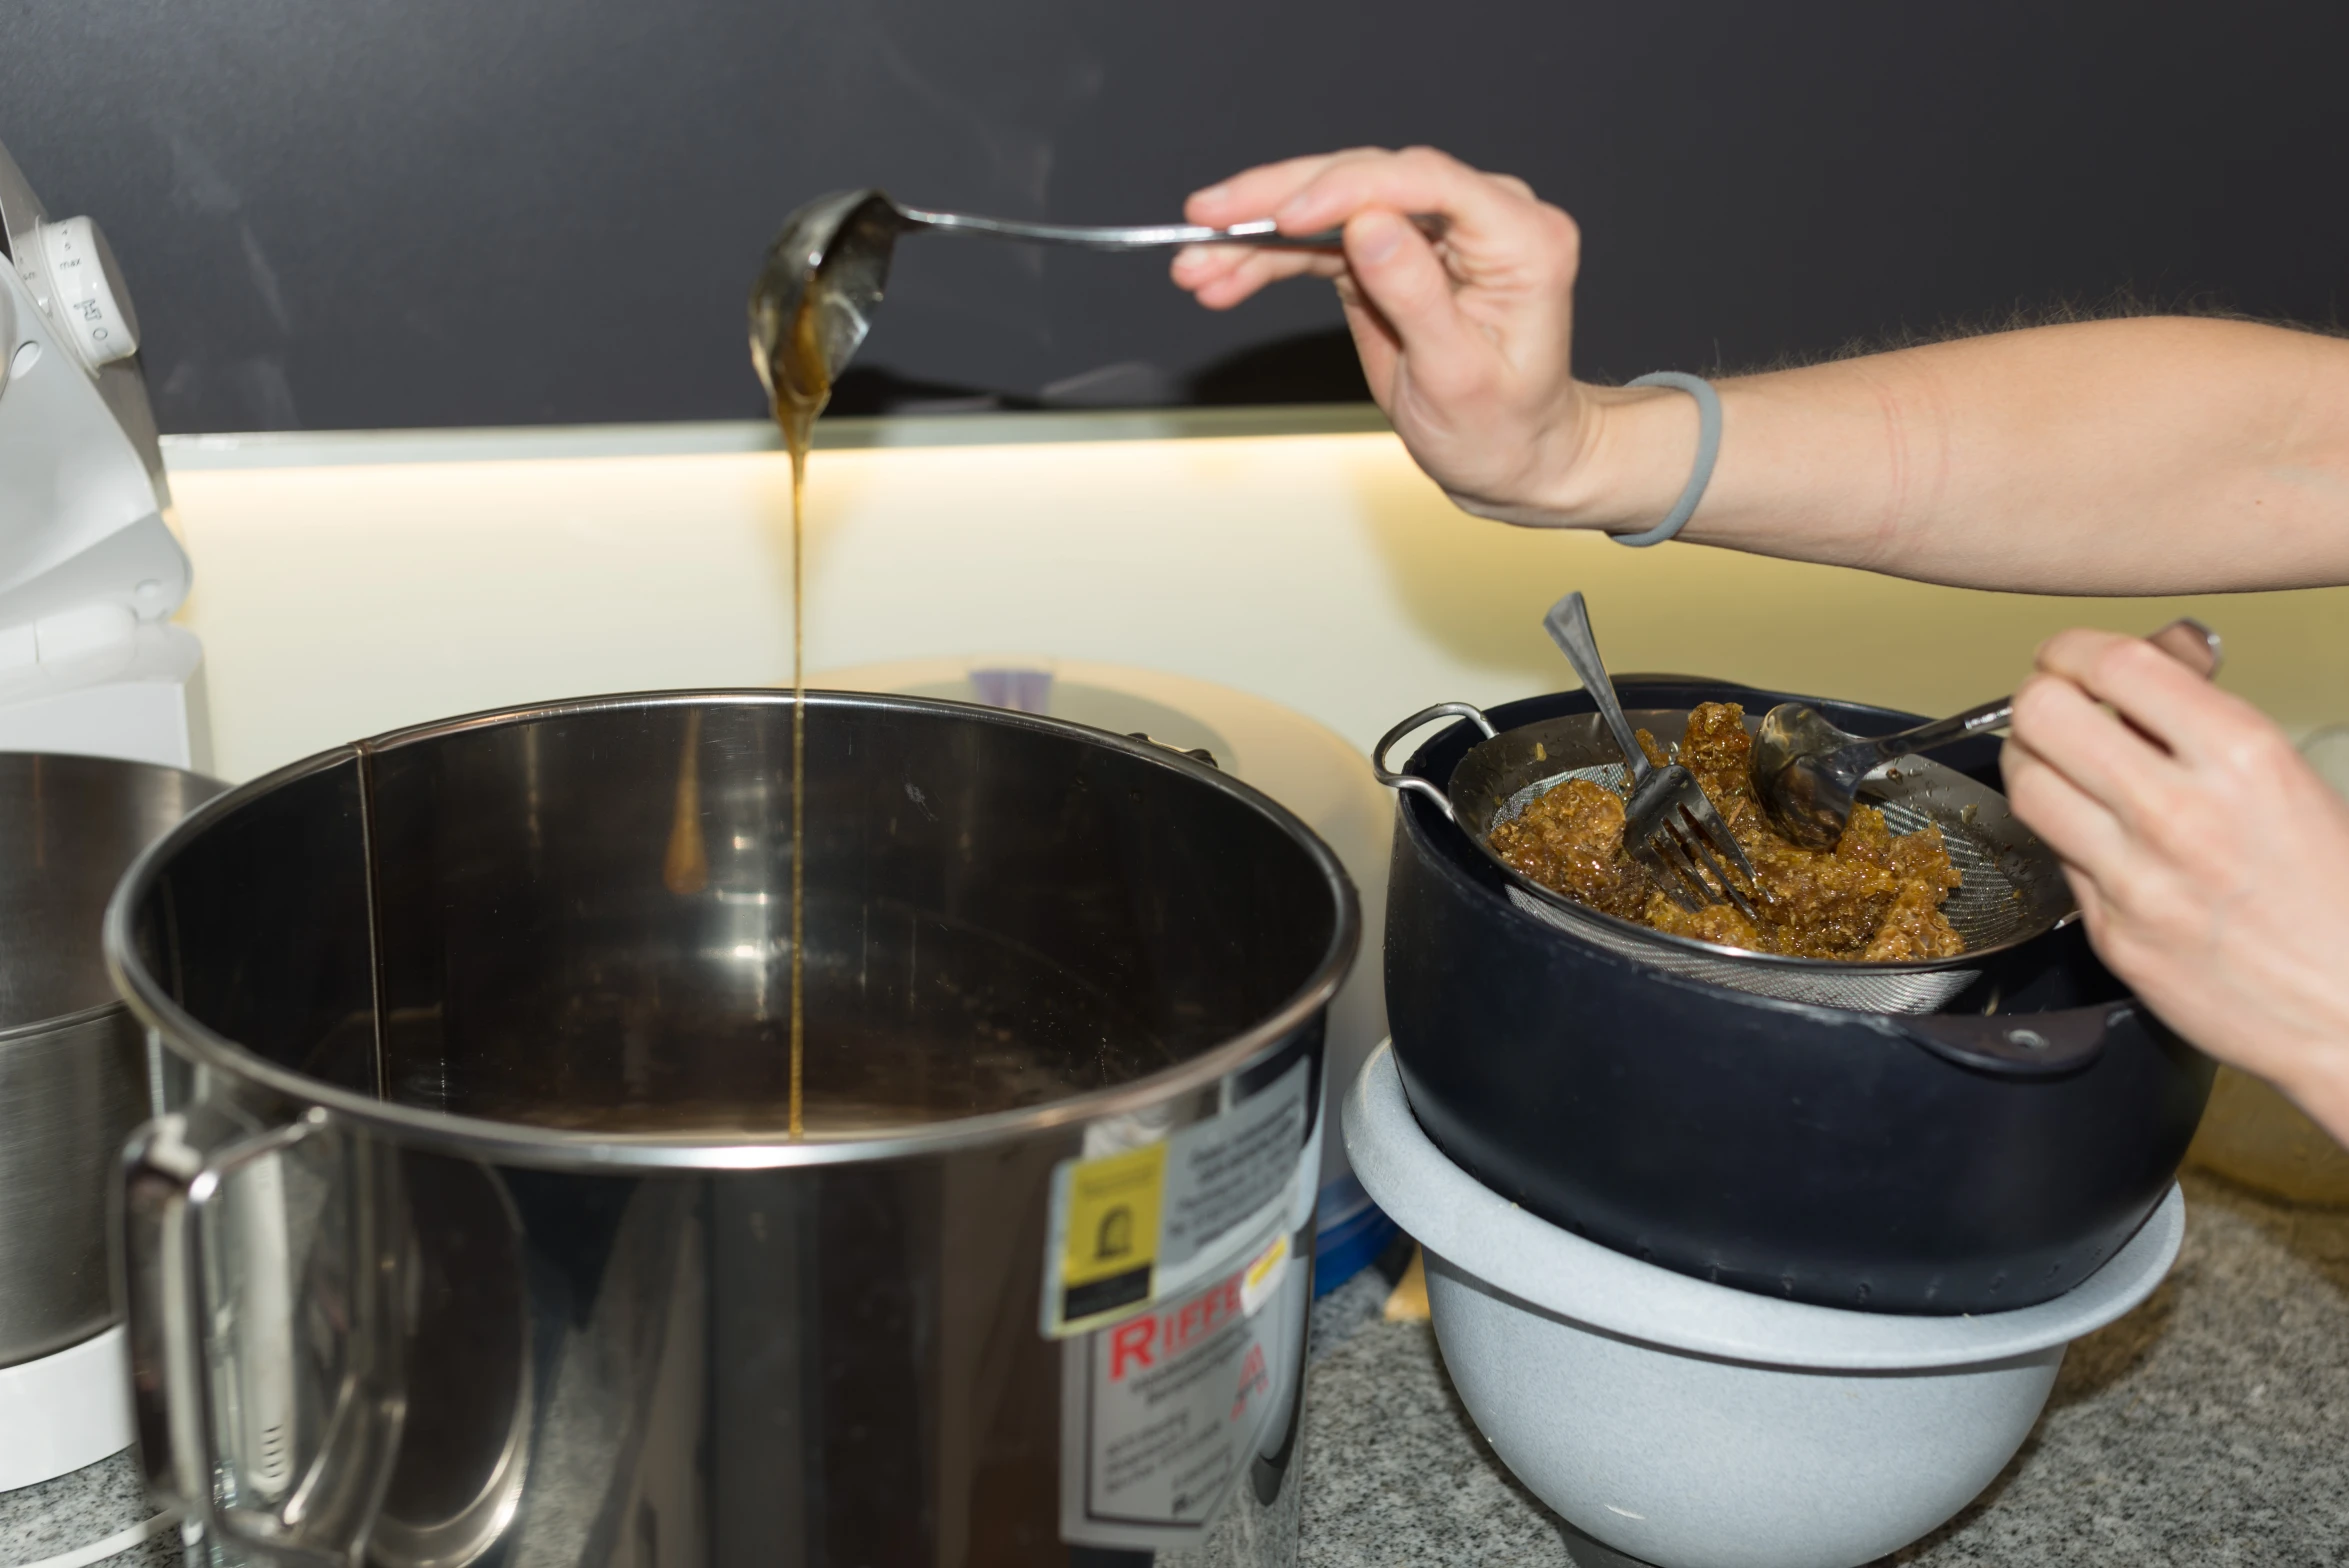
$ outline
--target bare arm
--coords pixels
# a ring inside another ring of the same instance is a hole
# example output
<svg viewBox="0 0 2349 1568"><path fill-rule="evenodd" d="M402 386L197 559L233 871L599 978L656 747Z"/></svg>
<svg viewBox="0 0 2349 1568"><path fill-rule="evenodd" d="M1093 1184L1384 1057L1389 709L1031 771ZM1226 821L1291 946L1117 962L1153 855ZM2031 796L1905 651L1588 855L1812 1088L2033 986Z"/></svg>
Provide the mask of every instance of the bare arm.
<svg viewBox="0 0 2349 1568"><path fill-rule="evenodd" d="M2069 593L2148 593L2349 583L2349 342L2237 322L2153 318L2046 327L1720 382L1724 442L1711 485L1683 538L1969 586ZM2218 1057L2273 1080L2340 1139L2349 1134L2349 807L2333 796L2271 721L2134 639L2070 631L2041 648L2038 673L2019 689L2005 768L2016 813L2062 857L2099 953L2160 1015ZM1625 532L1648 527L1674 505L1690 469L1698 428L1694 401L1679 392L1596 388L1575 381L1568 364L1580 233L1518 181L1479 173L1435 152L1367 149L1258 168L1192 197L1191 219L1219 224L1272 215L1291 234L1345 225L1346 255L1200 249L1177 258L1174 278L1211 308L1228 308L1274 279L1312 271L1335 280L1371 386L1414 458L1466 509L1504 521ZM1451 221L1433 246L1402 215L1432 211Z"/></svg>
<svg viewBox="0 0 2349 1568"><path fill-rule="evenodd" d="M1707 543L1966 586L2072 593L2147 594L2349 583L2349 341L2233 321L2143 318L2037 328L1723 382L1723 450L1709 494L1683 535ZM1694 411L1685 395L1642 392L1602 400L1590 467L1551 498L1564 522L1634 529L1667 512L1685 478L1694 440Z"/></svg>
<svg viewBox="0 0 2349 1568"><path fill-rule="evenodd" d="M1712 484L1684 539L1967 586L2070 593L2154 593L2349 583L2349 341L2240 322L2144 317L2006 333L1722 382L1723 446ZM1195 221L1226 223L1274 215L1290 233L1345 225L1346 257L1206 249L1177 259L1175 278L1213 308L1228 308L1275 278L1313 270L1336 280L1373 389L1416 458L1467 510L1517 523L1636 532L1668 512L1688 475L1698 427L1693 401L1677 391L1604 389L1573 381L1568 361L1580 236L1569 218L1508 177L1485 175L1424 148L1398 154L1369 149L1254 169L1191 199ZM1447 238L1433 247L1399 215L1432 210L1451 220Z"/></svg>

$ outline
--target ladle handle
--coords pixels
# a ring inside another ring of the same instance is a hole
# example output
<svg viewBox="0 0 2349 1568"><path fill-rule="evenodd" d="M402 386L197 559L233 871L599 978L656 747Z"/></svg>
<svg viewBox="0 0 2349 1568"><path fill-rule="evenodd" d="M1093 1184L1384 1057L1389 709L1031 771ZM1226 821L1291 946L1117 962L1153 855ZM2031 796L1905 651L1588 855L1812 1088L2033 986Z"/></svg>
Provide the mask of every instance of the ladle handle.
<svg viewBox="0 0 2349 1568"><path fill-rule="evenodd" d="M1855 770L1862 773L1905 754L1924 752L1975 735L2004 728L2012 720L2013 700L2009 695L1937 721L1898 734L1863 743L1872 761Z"/></svg>
<svg viewBox="0 0 2349 1568"><path fill-rule="evenodd" d="M1573 591L1553 605L1544 618L1544 627L1569 661L1616 740L1636 787L1653 769L1618 699L1598 651L1582 593Z"/></svg>
<svg viewBox="0 0 2349 1568"><path fill-rule="evenodd" d="M1222 229L1192 224L1117 226L1088 226L1051 224L897 206L897 212L907 223L930 231L1117 251L1152 249L1199 244L1236 244L1271 249L1342 251L1344 233L1339 229L1295 236L1279 234L1275 220L1258 220ZM1442 215L1418 215L1412 220L1430 240L1442 238L1447 225Z"/></svg>
<svg viewBox="0 0 2349 1568"><path fill-rule="evenodd" d="M1947 718L1868 743L1877 765L1907 753L1927 751L1974 735L2007 727L2013 715L2012 696L1999 698ZM2181 618L2150 634L2145 640L2205 679L2215 676L2223 661L2223 644L2217 633L2193 618Z"/></svg>
<svg viewBox="0 0 2349 1568"><path fill-rule="evenodd" d="M2215 677L2223 663L2223 641L2217 633L2199 621L2189 617L2176 620L2148 636L2147 640L2206 679Z"/></svg>
<svg viewBox="0 0 2349 1568"><path fill-rule="evenodd" d="M1449 821L1457 819L1446 793L1427 779L1394 771L1387 764L1387 756L1403 738L1436 719L1448 717L1465 718L1474 723L1488 740L1496 735L1496 729L1481 710L1466 702L1444 702L1425 708L1401 721L1382 736L1371 752L1371 765L1374 776L1382 785L1396 790L1417 792L1430 799Z"/></svg>

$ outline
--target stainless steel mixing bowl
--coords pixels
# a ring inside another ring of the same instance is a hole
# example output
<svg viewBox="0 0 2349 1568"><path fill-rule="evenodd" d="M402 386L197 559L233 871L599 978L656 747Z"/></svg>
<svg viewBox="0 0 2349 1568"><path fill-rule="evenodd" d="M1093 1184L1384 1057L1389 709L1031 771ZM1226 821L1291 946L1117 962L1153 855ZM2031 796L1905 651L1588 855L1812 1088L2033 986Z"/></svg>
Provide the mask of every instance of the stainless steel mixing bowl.
<svg viewBox="0 0 2349 1568"><path fill-rule="evenodd" d="M142 1447L153 1491L186 1506L231 1559L450 1565L1100 1564L1179 1545L1254 1568L1295 1559L1294 1451L1310 1253L1323 1014L1358 940L1354 895L1333 853L1284 810L1208 766L1151 744L1020 713L896 697L811 693L806 719L806 1140L788 1139L792 705L788 694L744 691L603 699L453 720L324 754L219 799L156 847L123 884L107 929L116 978L159 1041L164 1110L134 1141L124 1228ZM1158 1222L1083 1195L1164 1150ZM1071 1257L1125 1257L1156 1222L1161 1245L1126 1273L1078 1277ZM1194 1423L1173 1450L1150 1447L1157 1405Z"/></svg>

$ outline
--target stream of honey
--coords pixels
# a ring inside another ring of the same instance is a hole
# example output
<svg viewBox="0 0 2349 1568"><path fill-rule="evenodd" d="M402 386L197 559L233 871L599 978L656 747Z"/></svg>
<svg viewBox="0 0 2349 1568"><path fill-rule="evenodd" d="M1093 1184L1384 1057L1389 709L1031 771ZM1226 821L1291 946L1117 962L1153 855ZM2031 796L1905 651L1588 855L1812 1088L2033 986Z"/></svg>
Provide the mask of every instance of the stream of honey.
<svg viewBox="0 0 2349 1568"><path fill-rule="evenodd" d="M803 1091L805 1036L803 938L804 934L805 744L804 589L805 475L814 423L830 396L829 371L817 333L819 288L807 289L780 344L779 362L770 364L771 408L789 454L791 466L792 728L791 847L788 1134L794 1141L804 1136Z"/></svg>

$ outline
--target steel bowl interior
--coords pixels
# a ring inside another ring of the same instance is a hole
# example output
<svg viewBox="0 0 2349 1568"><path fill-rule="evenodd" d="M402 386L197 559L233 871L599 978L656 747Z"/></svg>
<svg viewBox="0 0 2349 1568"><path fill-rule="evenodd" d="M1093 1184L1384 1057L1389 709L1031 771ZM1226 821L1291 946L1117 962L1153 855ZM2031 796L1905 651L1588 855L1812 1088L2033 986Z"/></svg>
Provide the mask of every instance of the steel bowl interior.
<svg viewBox="0 0 2349 1568"><path fill-rule="evenodd" d="M1359 924L1351 887L1332 853L1296 819L1252 790L1167 749L1071 724L951 702L811 692L806 714L803 982L805 1140L787 1138L794 960L790 694L736 691L602 699L451 720L330 753L233 792L161 843L124 884L109 924L109 951L131 1002L176 1050L292 1095L439 1142L469 1141L526 1161L764 1165L860 1156L1136 1108L1314 1023L1351 961Z"/></svg>

